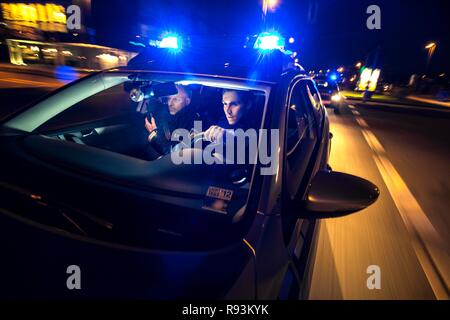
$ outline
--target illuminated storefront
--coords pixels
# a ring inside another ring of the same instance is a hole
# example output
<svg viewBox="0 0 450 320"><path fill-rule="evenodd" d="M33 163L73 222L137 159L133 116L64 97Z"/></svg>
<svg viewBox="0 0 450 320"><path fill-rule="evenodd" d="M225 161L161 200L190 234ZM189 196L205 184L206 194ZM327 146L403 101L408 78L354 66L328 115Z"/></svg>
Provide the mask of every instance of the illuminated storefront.
<svg viewBox="0 0 450 320"><path fill-rule="evenodd" d="M137 54L109 47L80 43L50 43L26 40L21 40L7 39L6 41L9 51L11 63L17 65L41 64L48 65L67 65L78 68L91 69L104 69L119 66L126 66L129 60Z"/></svg>
<svg viewBox="0 0 450 320"><path fill-rule="evenodd" d="M95 69L103 69L118 66L124 66L136 54L126 51L92 44L95 40L93 35L96 31L89 28L90 6L90 0L57 1L51 2L40 2L24 3L11 1L0 4L1 16L0 30L1 40L9 56L6 60L15 65L28 65L32 64L47 65L66 65L78 68ZM73 4L79 5L82 11L82 24L78 30L67 30L67 7Z"/></svg>
<svg viewBox="0 0 450 320"><path fill-rule="evenodd" d="M66 24L67 20L64 6L51 3L39 4L11 3L2 3L1 6L2 18L9 24L9 28L14 29L20 29L24 27L29 27L40 30L50 32L67 32Z"/></svg>

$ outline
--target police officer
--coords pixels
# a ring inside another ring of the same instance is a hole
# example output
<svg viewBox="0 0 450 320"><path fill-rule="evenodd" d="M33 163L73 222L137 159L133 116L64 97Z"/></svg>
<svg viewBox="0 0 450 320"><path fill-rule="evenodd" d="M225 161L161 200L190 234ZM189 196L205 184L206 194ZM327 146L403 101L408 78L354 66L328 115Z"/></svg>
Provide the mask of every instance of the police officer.
<svg viewBox="0 0 450 320"><path fill-rule="evenodd" d="M191 103L192 93L189 89L180 85L176 85L178 93L167 98L167 109L156 115L155 116L151 115L150 119L145 118L145 127L148 133L148 140L150 144L147 150L147 157L149 160L153 160L163 155L170 153L172 147L179 142L171 141L171 136L174 130L179 129L185 129L189 131L194 127L194 121L200 120L200 117L195 108Z"/></svg>

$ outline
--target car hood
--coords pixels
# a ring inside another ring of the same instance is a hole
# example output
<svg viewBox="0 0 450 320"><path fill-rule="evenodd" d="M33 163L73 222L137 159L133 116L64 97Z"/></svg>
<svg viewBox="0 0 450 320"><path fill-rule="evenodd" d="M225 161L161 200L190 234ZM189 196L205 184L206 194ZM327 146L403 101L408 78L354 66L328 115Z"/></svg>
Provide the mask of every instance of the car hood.
<svg viewBox="0 0 450 320"><path fill-rule="evenodd" d="M63 299L74 298L82 299L87 298L168 299L212 299L244 297L254 298L254 286L253 279L244 279L245 285L236 291L235 287L242 272L248 268L253 268L253 256L250 250L242 241L224 249L200 252L183 252L147 250L123 246L119 246L71 235L59 230L46 227L18 217L10 212L0 209L0 240L3 244L2 249L3 262L0 267L0 272L6 276L2 281L2 291L0 297L15 298ZM70 281L70 266L76 266L79 270L81 290L70 290L67 285Z"/></svg>

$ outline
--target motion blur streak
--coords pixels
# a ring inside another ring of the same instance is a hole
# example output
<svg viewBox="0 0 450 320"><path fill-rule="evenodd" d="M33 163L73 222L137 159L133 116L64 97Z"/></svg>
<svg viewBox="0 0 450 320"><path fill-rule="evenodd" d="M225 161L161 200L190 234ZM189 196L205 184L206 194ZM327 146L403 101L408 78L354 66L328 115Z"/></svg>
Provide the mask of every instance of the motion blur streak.
<svg viewBox="0 0 450 320"><path fill-rule="evenodd" d="M419 257L410 232L403 219L392 194L374 158L374 154L389 154L389 158L399 171L411 190L412 186L433 190L433 183L445 182L446 173L440 172L441 162L430 159L430 154L425 152L417 143L412 145L404 142L419 140L415 135L406 137L402 134L416 119L420 119L420 124L427 127L424 134L434 129L445 131L447 120L442 119L437 125L426 118L414 116L406 116L402 113L384 112L371 106L363 107L358 106L344 110L339 116L329 112L331 131L333 135L330 165L335 171L346 172L368 179L380 188L380 197L374 205L358 213L337 219L326 219L321 221L318 235L317 252L314 259L309 299L362 299L366 300L393 299L436 299L436 283L425 273L423 263L443 263L447 257L433 255L433 260ZM440 206L433 199L441 199L438 191L429 192L424 195L413 193L416 198L439 234L445 239L446 234L445 205ZM368 275L367 268L372 265L380 266L381 275L381 289L368 289L367 284ZM350 110L357 108L368 127L361 128ZM423 169L422 160L426 163L432 163L437 172L426 170L417 171L417 167ZM435 246L435 241L428 242L431 237L420 234L421 239L428 247ZM428 172L427 179L411 180L411 176ZM412 159L408 152L410 148L415 152L419 151L422 156ZM409 170L405 171L409 163L398 161L404 157L415 165ZM443 285L444 281L436 281ZM408 221L414 220L408 216ZM397 168L398 164L404 167ZM441 201L446 201L444 196ZM442 211L444 216L440 217Z"/></svg>
<svg viewBox="0 0 450 320"><path fill-rule="evenodd" d="M376 151L374 158L378 168L379 169L411 237L414 250L435 294L437 299L449 299L449 279L445 277L446 271L450 270L449 258L445 250L444 242L439 235L397 171L388 159Z"/></svg>
<svg viewBox="0 0 450 320"><path fill-rule="evenodd" d="M386 156L384 149L379 141L370 131L363 129L363 134L367 142L374 152L373 158L394 201L398 209L402 219L411 237L413 247L420 263L436 296L437 299L449 299L449 278L445 279L446 271L450 270L449 257L445 250L445 245L443 240L435 229L426 215L395 168ZM362 118L356 117L361 127L368 128L367 124Z"/></svg>

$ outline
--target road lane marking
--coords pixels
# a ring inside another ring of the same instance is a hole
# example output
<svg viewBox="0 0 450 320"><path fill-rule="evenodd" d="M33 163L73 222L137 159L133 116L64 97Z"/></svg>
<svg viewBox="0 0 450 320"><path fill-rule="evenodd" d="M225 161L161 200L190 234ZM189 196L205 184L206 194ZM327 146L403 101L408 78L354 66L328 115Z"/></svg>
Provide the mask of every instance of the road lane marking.
<svg viewBox="0 0 450 320"><path fill-rule="evenodd" d="M379 141L371 131L367 130L362 130L363 135L367 143L368 143L372 150L379 154L384 154L386 153L384 148Z"/></svg>
<svg viewBox="0 0 450 320"><path fill-rule="evenodd" d="M12 81L4 80L6 81L0 80L4 83L7 83L12 84L17 86L26 87L43 87L50 86L52 85L44 84L33 84L21 82L16 81Z"/></svg>
<svg viewBox="0 0 450 320"><path fill-rule="evenodd" d="M450 260L445 248L445 243L426 215L400 175L388 158L385 150L377 138L370 130L366 122L360 117L355 117L362 130L363 135L366 141L374 153L373 156L377 167L405 225L411 239L413 248L420 264L437 299L444 300L448 300L450 296L449 291L449 280Z"/></svg>
<svg viewBox="0 0 450 320"><path fill-rule="evenodd" d="M359 116L355 116L355 118L358 123L362 128L367 129L369 128L368 124L366 122L363 118Z"/></svg>
<svg viewBox="0 0 450 320"><path fill-rule="evenodd" d="M36 86L54 86L55 84L43 82L29 80L13 78L2 78L1 81L18 84L24 84Z"/></svg>
<svg viewBox="0 0 450 320"><path fill-rule="evenodd" d="M1 80L14 83L24 84L37 85L49 85L49 83L38 81L28 80L24 79L12 78L5 78Z"/></svg>
<svg viewBox="0 0 450 320"><path fill-rule="evenodd" d="M442 300L449 300L449 283L446 281L445 276L449 269L448 256L445 251L442 239L418 203L397 171L389 160L384 156L374 155L376 164L395 203L398 210L411 238L414 250L437 299Z"/></svg>

